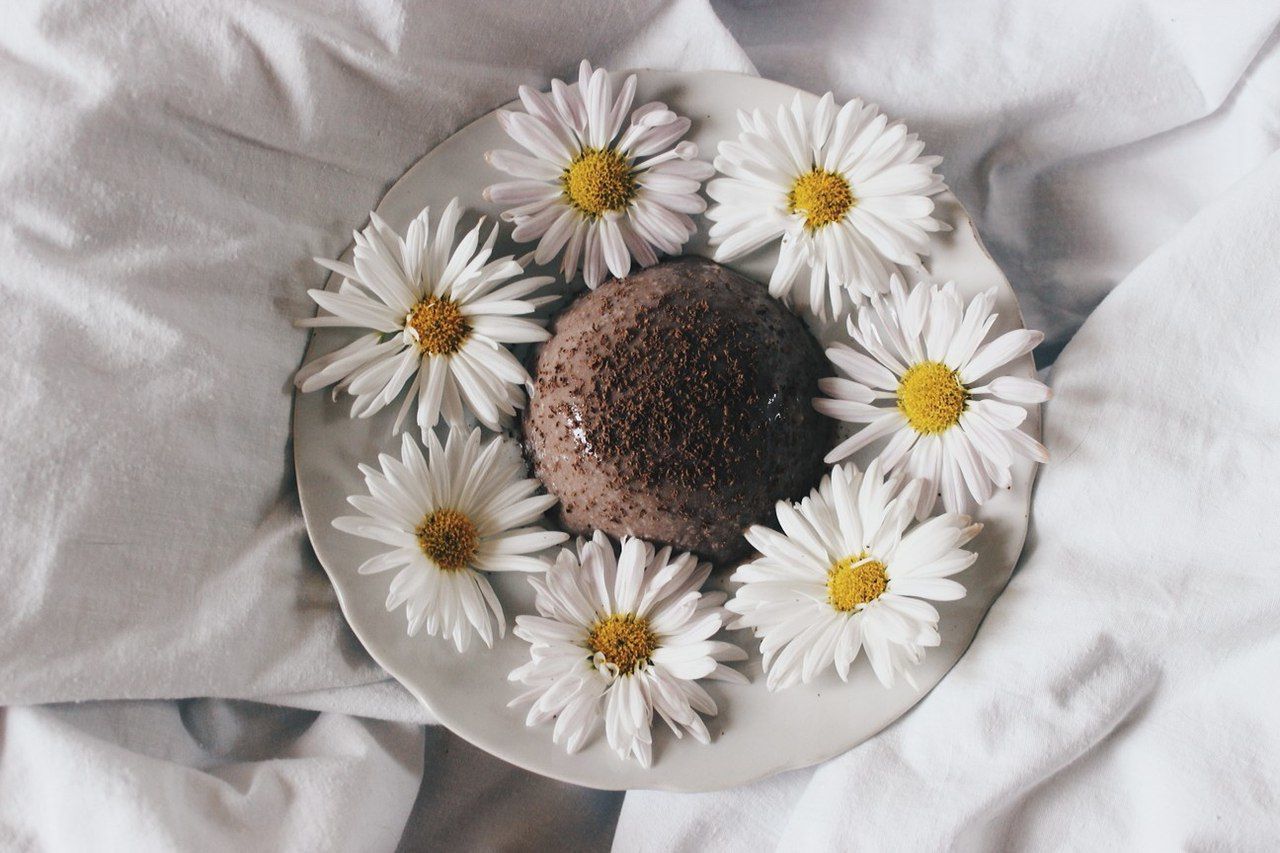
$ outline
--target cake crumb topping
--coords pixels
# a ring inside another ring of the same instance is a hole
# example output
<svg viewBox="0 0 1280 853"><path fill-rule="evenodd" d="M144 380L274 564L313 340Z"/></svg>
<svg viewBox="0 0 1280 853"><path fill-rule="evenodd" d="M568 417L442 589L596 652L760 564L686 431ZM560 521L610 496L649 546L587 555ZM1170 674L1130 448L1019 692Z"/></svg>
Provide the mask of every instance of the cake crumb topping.
<svg viewBox="0 0 1280 853"><path fill-rule="evenodd" d="M576 301L557 318L554 336L537 355L534 392L524 418L526 445L534 472L559 501L559 521L569 532L640 536L726 562L747 548L742 531L768 514L778 499L800 497L821 477L822 457L830 438L830 423L811 406L824 365L821 350L800 319L767 293L765 287L703 258L681 258L606 283Z"/></svg>

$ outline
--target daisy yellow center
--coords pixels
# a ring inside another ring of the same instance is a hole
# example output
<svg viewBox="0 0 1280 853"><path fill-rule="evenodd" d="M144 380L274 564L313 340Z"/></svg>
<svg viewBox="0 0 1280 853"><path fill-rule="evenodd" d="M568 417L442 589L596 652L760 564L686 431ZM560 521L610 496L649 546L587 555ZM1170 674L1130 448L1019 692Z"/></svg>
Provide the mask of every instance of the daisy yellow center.
<svg viewBox="0 0 1280 853"><path fill-rule="evenodd" d="M856 203L850 184L843 175L820 168L816 168L797 178L787 197L789 210L793 213L801 212L806 215L806 227L813 231L841 220Z"/></svg>
<svg viewBox="0 0 1280 853"><path fill-rule="evenodd" d="M897 392L898 407L912 428L921 433L934 434L946 431L957 423L965 409L968 391L956 376L956 372L939 362L927 361L912 366L901 378Z"/></svg>
<svg viewBox="0 0 1280 853"><path fill-rule="evenodd" d="M838 560L828 572L827 588L829 604L838 611L849 612L876 599L885 592L887 585L886 567L882 562L867 558L866 553Z"/></svg>
<svg viewBox="0 0 1280 853"><path fill-rule="evenodd" d="M413 307L406 319L406 325L416 333L420 349L430 355L452 355L460 349L471 333L471 327L457 303L451 300L431 295Z"/></svg>
<svg viewBox="0 0 1280 853"><path fill-rule="evenodd" d="M651 630L647 619L630 614L614 614L594 623L587 637L587 645L594 653L598 652L623 675L630 675L638 668L647 663L657 647L657 638Z"/></svg>
<svg viewBox="0 0 1280 853"><path fill-rule="evenodd" d="M416 531L417 538L423 553L443 571L452 572L466 568L477 553L479 544L479 533L477 527L465 514L453 509L438 509L427 515Z"/></svg>
<svg viewBox="0 0 1280 853"><path fill-rule="evenodd" d="M629 163L620 153L612 149L585 148L563 173L562 181L566 198L575 208L592 217L597 217L606 212L622 210L636 196L637 186Z"/></svg>

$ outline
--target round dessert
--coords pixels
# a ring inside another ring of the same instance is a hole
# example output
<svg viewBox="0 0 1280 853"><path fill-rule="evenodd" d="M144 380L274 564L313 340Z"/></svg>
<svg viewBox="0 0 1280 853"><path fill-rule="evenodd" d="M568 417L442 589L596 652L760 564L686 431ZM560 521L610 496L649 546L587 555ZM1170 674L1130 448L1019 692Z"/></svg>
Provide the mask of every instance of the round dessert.
<svg viewBox="0 0 1280 853"><path fill-rule="evenodd" d="M831 435L830 421L820 416L810 404L824 369L823 354L803 323L761 285L704 258L684 257L663 263L620 280L613 279L579 298L557 317L553 336L536 354L534 391L524 417L525 443L535 474L558 499L562 528L581 535L597 529L616 537L628 534L690 550L723 564L750 550L742 534L746 527L769 516L777 499L798 499L818 482Z"/></svg>

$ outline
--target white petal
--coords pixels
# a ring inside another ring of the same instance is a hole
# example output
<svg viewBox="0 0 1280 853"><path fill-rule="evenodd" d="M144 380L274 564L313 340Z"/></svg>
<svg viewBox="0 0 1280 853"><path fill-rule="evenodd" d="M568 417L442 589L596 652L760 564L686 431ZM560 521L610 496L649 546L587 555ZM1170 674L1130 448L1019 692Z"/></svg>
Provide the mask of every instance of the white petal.
<svg viewBox="0 0 1280 853"><path fill-rule="evenodd" d="M829 464L841 461L862 448L898 429L910 429L904 416L895 409L888 409L884 415L868 424L852 436L842 442L825 456L825 461Z"/></svg>
<svg viewBox="0 0 1280 853"><path fill-rule="evenodd" d="M1029 330L1015 330L1006 333L979 348L972 359L961 368L959 379L966 384L971 384L997 368L1029 352L1043 340L1044 336L1041 332Z"/></svg>
<svg viewBox="0 0 1280 853"><path fill-rule="evenodd" d="M1048 386L1034 379L1012 376L999 376L982 389L1002 399L1013 403L1026 404L1037 404L1045 402L1051 398L1052 392ZM979 389L973 389L973 393L979 393Z"/></svg>

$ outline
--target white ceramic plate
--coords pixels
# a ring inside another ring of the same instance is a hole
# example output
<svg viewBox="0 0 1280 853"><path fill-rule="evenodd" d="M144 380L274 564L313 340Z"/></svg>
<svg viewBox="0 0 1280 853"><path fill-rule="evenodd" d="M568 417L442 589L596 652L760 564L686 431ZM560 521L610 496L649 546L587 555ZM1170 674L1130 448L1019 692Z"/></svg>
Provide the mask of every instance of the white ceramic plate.
<svg viewBox="0 0 1280 853"><path fill-rule="evenodd" d="M595 788L700 791L740 785L783 770L815 764L852 748L893 722L935 685L964 652L989 606L1007 582L1024 540L1034 466L1021 460L1014 465L1012 490L997 495L978 514L987 527L971 546L981 552L977 563L958 577L970 590L964 600L940 604L942 645L931 651L915 675L920 691L903 684L885 691L875 679L864 657L856 661L848 683L841 683L831 670L811 684L774 694L765 690L756 640L743 630L728 636L752 652L742 668L753 681L743 686L704 682L722 710L708 724L714 740L706 747L689 738L677 741L663 724L655 725L654 761L650 770L620 759L605 745L602 733L578 754L569 755L552 743L550 727L525 728L523 709L506 707L519 688L506 680L507 673L528 658L528 645L509 633L491 651L476 643L462 656L445 639L407 636L404 611L386 612L387 576L358 576L355 567L377 550L376 544L336 531L330 520L350 511L344 497L365 491L356 463L374 463L378 454L399 447L390 430L395 405L368 420L349 419L350 398L319 392L295 397L294 446L299 495L311 541L334 586L348 622L371 656L457 734L500 758L540 774ZM486 150L513 147L491 113L465 127L422 158L386 194L376 211L401 232L425 204L439 210L456 194L469 210L464 226L481 214L495 217L498 211L480 196L484 186L504 178L483 161ZM775 82L729 73L681 73L642 71L635 104L659 99L693 120L692 138L710 160L719 141L738 135L737 109L773 109L794 97L795 89ZM1004 277L982 247L964 210L949 192L939 197L939 216L954 229L936 237L928 267L935 281L954 279L965 299L995 285L999 290L996 334L1022 325L1017 302ZM508 617L532 611L532 592L522 574L490 575ZM341 330L320 329L313 335L305 359L334 349L353 337ZM766 282L775 254L763 250L731 267ZM686 251L708 256L705 220L699 219L701 228ZM531 248L500 239L497 254L522 254ZM1012 366L1015 375L1035 375L1028 355ZM1033 409L1026 428L1039 436L1039 411Z"/></svg>

